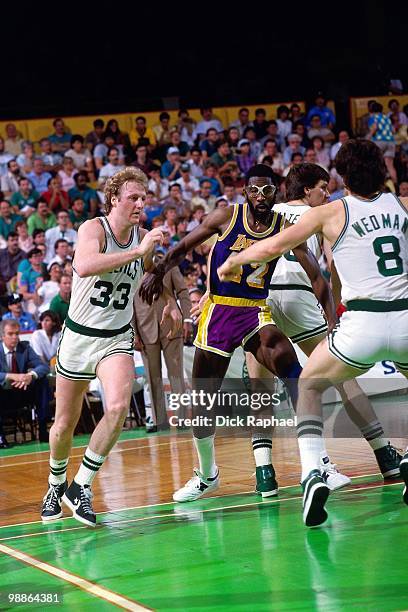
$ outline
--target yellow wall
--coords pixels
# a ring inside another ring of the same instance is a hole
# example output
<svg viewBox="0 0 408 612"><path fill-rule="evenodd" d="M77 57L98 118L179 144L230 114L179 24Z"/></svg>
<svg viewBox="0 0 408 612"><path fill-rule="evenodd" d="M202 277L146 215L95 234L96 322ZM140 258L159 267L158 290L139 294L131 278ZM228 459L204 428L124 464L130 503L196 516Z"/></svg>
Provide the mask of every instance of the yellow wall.
<svg viewBox="0 0 408 612"><path fill-rule="evenodd" d="M399 101L401 110L404 105L408 104L408 95L399 96L390 96L372 96L361 98L350 98L350 104L351 124L354 130L356 126L357 119L367 113L367 104L369 100L373 99L382 104L384 108L384 113L388 113L388 104L391 99L396 99Z"/></svg>
<svg viewBox="0 0 408 612"><path fill-rule="evenodd" d="M152 112L124 113L120 114L83 116L64 116L64 121L67 127L72 134L77 133L84 135L93 129L93 121L97 118L102 118L106 123L112 118L116 118L122 131L129 132L134 126L134 119L139 115L143 115L146 119L148 127L159 123L158 117L161 111ZM12 121L0 121L0 135L5 136L5 127L8 123L13 122L24 138L37 143L43 137L50 135L54 130L52 124L53 118L45 118L43 119L32 119ZM243 105L238 106L224 107L213 107L214 115L221 120L224 126L228 126L230 123L238 118L238 111ZM281 103L270 103L247 106L250 112L251 119L254 118L254 112L256 108L261 107L266 110L268 119L276 118L276 112L277 108ZM198 122L201 118L199 109L189 109L190 116ZM174 111L168 111L171 117L171 123L176 124L178 110ZM303 112L306 104L302 101L297 101ZM294 101L284 103L290 106ZM334 108L332 101L329 105Z"/></svg>

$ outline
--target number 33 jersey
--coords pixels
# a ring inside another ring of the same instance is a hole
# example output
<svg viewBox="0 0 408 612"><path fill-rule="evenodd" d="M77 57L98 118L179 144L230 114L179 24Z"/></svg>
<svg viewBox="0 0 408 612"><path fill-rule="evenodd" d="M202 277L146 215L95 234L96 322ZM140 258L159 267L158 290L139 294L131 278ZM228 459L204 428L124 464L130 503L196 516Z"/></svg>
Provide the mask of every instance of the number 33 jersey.
<svg viewBox="0 0 408 612"><path fill-rule="evenodd" d="M248 204L235 204L233 214L229 225L225 231L218 239L214 246L209 263L210 271L210 294L232 298L240 298L246 300L267 299L270 281L278 260L276 259L266 263L244 265L233 281L229 282L220 282L217 273L217 269L232 254L237 253L258 241L278 233L283 229L284 218L274 211L270 227L263 232L255 232L249 227L248 216Z"/></svg>
<svg viewBox="0 0 408 612"><path fill-rule="evenodd" d="M143 260L139 258L132 262L109 272L97 276L79 277L75 270L75 259L73 265L73 282L71 299L68 314L68 318L77 326L80 333L80 326L97 330L108 330L112 332L119 330L130 323L133 315L133 299L141 277L144 273ZM101 217L99 220L104 230L105 236L105 242L102 252L107 254L131 251L139 245L139 231L137 227L132 228L131 234L127 244L119 243L112 230L106 217Z"/></svg>
<svg viewBox="0 0 408 612"><path fill-rule="evenodd" d="M400 201L392 193L381 193L371 200L363 200L354 196L348 196L342 199L345 211L345 225L337 240L332 247L334 260L342 285L342 301L345 305L349 300L360 299L367 299L391 301L408 297L408 248L407 244L408 222L408 214Z"/></svg>

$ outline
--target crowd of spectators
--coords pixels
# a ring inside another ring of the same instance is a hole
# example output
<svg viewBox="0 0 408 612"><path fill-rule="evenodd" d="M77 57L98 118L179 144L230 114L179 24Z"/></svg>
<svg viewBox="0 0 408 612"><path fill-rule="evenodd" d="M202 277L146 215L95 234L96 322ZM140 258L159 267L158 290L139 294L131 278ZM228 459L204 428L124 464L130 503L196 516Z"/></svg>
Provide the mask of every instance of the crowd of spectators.
<svg viewBox="0 0 408 612"><path fill-rule="evenodd" d="M291 167L305 161L321 164L330 174L329 190L333 199L343 196L344 186L334 167L334 159L340 147L352 135L370 138L383 150L389 176L387 188L403 196L408 196L408 107L401 110L397 100L390 100L387 113L375 99L369 102L367 112L359 121L353 133L337 125L335 115L320 94L310 109L304 114L298 104L278 106L276 117L268 117L264 108L258 108L252 117L248 108L241 108L236 119L229 125L223 125L210 108L201 108L201 121L195 122L186 110L180 110L175 125L167 112L160 112L157 124L150 128L143 116L137 116L130 134L123 132L115 118L106 123L101 119L94 120L92 131L86 134L71 134L62 118L55 119L49 136L35 143L24 141L13 123L7 124L5 136L0 138L0 317L18 320L21 331L44 331L44 313L50 313L55 329L65 320L69 304L72 272L71 264L79 226L86 220L103 214L103 188L107 179L127 165L138 167L148 175L148 190L142 225L148 229L162 226L166 231L165 243L158 249L162 254L200 224L205 215L216 208L243 202L244 174L256 163L268 164L273 169L278 187L278 202L285 199L285 178ZM209 245L203 245L187 255L180 268L190 292L196 291L195 297L205 290ZM55 338L42 356L49 362L56 345ZM40 335L36 332L35 348L40 346Z"/></svg>

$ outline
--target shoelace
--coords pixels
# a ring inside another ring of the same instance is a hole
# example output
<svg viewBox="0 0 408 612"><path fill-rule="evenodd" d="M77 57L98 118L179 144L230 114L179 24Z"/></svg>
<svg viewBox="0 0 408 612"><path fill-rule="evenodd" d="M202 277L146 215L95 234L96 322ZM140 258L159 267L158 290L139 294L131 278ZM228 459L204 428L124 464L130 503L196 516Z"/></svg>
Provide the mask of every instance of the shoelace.
<svg viewBox="0 0 408 612"><path fill-rule="evenodd" d="M58 485L50 485L46 495L43 499L45 503L44 509L47 510L53 510L55 502L56 503L58 503L59 497L57 493L58 487Z"/></svg>
<svg viewBox="0 0 408 612"><path fill-rule="evenodd" d="M93 514L92 502L93 496L92 492L90 488L82 487L81 488L81 501L82 507L85 513L88 513Z"/></svg>
<svg viewBox="0 0 408 612"><path fill-rule="evenodd" d="M337 466L337 465L330 462L329 463L324 465L324 471L328 473L329 474L333 474L338 473Z"/></svg>

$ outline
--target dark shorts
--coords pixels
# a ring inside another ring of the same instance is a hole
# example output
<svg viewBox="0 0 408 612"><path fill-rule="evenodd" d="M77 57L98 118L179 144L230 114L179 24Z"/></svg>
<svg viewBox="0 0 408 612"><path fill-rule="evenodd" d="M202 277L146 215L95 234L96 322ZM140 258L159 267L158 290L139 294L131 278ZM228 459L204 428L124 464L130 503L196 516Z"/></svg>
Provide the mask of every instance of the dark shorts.
<svg viewBox="0 0 408 612"><path fill-rule="evenodd" d="M232 355L235 349L240 346L244 347L247 342L260 328L273 323L271 312L264 300L253 300L237 298L227 298L219 296L210 296L205 304L200 320L196 338L194 342L196 347L228 357Z"/></svg>

